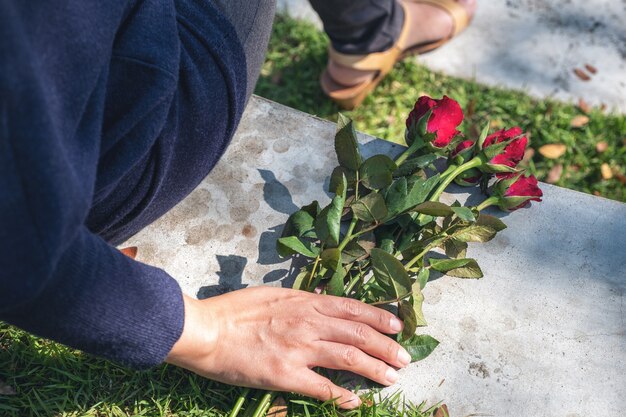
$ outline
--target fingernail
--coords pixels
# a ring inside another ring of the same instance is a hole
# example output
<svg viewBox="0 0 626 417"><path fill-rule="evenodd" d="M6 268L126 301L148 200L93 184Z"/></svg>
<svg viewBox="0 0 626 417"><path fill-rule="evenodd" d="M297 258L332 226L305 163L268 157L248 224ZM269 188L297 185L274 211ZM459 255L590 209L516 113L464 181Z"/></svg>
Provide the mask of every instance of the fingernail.
<svg viewBox="0 0 626 417"><path fill-rule="evenodd" d="M351 405L356 408L356 407L360 406L362 402L358 396L353 396L350 400Z"/></svg>
<svg viewBox="0 0 626 417"><path fill-rule="evenodd" d="M403 348L401 346L398 352L398 361L402 364L406 366L407 365L411 362L411 358L410 354Z"/></svg>
<svg viewBox="0 0 626 417"><path fill-rule="evenodd" d="M390 319L390 328L395 332L399 332L402 330L403 326L403 322L397 318L396 319L395 317Z"/></svg>
<svg viewBox="0 0 626 417"><path fill-rule="evenodd" d="M386 376L387 381L392 384L396 382L398 380L399 376L398 372L392 368L388 368L388 369L385 376Z"/></svg>

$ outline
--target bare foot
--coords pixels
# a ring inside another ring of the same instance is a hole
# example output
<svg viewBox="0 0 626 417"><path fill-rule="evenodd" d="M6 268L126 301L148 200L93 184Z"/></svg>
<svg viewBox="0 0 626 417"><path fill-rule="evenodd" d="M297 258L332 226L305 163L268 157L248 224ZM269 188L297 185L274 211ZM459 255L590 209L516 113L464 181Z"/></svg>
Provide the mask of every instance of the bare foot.
<svg viewBox="0 0 626 417"><path fill-rule="evenodd" d="M406 45L399 45L403 50L414 45L436 41L444 38L450 35L454 30L452 17L439 7L421 3L414 3L410 1L403 1L406 8L405 19L410 19L409 33L406 40ZM356 85L368 81L373 78L375 71L363 71L347 68L339 65L329 60L327 68L330 77L340 84L347 86ZM457 0L459 4L465 8L470 18L474 14L476 7L476 0Z"/></svg>

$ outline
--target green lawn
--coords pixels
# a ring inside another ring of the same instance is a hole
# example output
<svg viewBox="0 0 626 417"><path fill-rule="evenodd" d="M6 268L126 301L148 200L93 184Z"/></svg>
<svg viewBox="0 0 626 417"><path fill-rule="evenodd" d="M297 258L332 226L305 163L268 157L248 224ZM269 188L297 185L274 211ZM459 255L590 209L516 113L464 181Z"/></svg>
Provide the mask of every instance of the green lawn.
<svg viewBox="0 0 626 417"><path fill-rule="evenodd" d="M356 122L358 129L385 139L396 140L403 136L404 119L419 95L424 92L436 97L446 94L460 102L468 117L463 128L467 135L475 134L486 119L490 119L494 128L520 125L529 133L532 147L536 149L547 143L565 144L568 150L558 159L545 159L537 152L528 165L542 180L555 165L563 165L563 173L555 183L562 186L626 202L626 196L620 175L626 174L626 117L618 115L608 115L597 109L590 111L588 124L579 128L570 127L573 116L583 114L579 108L553 101L533 99L523 93L489 87L432 72L407 61L397 67L360 109L348 113ZM34 337L0 322L0 394L8 386L16 390L16 395L0 395L0 416L58 416L226 416L242 390L209 381L171 366L162 366L148 372L133 372L110 363L42 339ZM326 60L327 39L310 25L278 17L266 62L256 93L289 106L330 119L335 119L338 108L324 97L319 89L317 80ZM403 404L401 397L397 396L353 412L337 412L331 405L318 403L295 396L288 396L289 415L310 416L432 416L432 410ZM602 163L612 169L613 179L602 179L601 171ZM601 152L597 150L598 142L606 142L606 149Z"/></svg>

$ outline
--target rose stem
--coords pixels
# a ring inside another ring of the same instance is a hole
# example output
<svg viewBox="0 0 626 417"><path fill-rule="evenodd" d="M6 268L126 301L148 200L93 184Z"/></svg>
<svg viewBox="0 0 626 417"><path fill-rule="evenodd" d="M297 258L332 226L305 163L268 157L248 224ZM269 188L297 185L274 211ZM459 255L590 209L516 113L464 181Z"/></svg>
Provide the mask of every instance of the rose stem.
<svg viewBox="0 0 626 417"><path fill-rule="evenodd" d="M271 397L273 396L274 392L269 391L262 398L252 417L259 417L264 416L270 404Z"/></svg>
<svg viewBox="0 0 626 417"><path fill-rule="evenodd" d="M238 398L230 414L229 413L229 417L236 417L241 409L246 398L250 390L249 388L246 388L241 394Z"/></svg>
<svg viewBox="0 0 626 417"><path fill-rule="evenodd" d="M481 211L484 209L492 205L497 203L498 199L498 197L494 196L488 198L475 208L479 211Z"/></svg>
<svg viewBox="0 0 626 417"><path fill-rule="evenodd" d="M417 140L415 140L395 161L396 165L399 166L410 156L420 148L422 144Z"/></svg>

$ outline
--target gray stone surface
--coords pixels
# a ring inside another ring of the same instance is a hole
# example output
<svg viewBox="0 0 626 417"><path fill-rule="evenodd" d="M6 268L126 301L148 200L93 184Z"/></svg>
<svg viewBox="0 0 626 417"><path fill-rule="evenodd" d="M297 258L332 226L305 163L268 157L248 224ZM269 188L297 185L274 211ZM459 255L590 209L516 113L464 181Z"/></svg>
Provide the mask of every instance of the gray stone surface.
<svg viewBox="0 0 626 417"><path fill-rule="evenodd" d="M430 325L423 330L439 339L442 343L430 357L402 371L399 386L411 401L447 402L453 417L472 415L556 417L621 416L626 408L626 318L624 296L626 289L626 205L544 184L545 201L509 214L496 212L510 227L487 244L470 244L469 255L478 259L486 276L480 280L463 280L445 277L430 282L425 289L425 313ZM235 139L221 162L199 187L173 210L125 244L139 246L138 260L163 268L178 280L186 293L203 297L251 285L289 285L290 261L280 262L273 247L288 214L314 199L329 201L322 187L336 162L333 147L334 124L255 97L251 101ZM399 147L361 134L365 153L398 153ZM442 198L475 201L479 196L455 191Z"/></svg>
<svg viewBox="0 0 626 417"><path fill-rule="evenodd" d="M609 107L622 112L626 111L626 1L617 0L478 0L478 9L473 23L465 33L445 46L432 53L417 58L419 62L450 75L474 79L482 83L526 90L531 94L541 97L552 96L562 100L575 102L581 97L594 104L606 103ZM306 19L321 27L321 22L306 0L278 0L279 10L286 11L295 17ZM574 68L584 69L585 64L592 64L598 71L590 81L581 81L573 72Z"/></svg>

